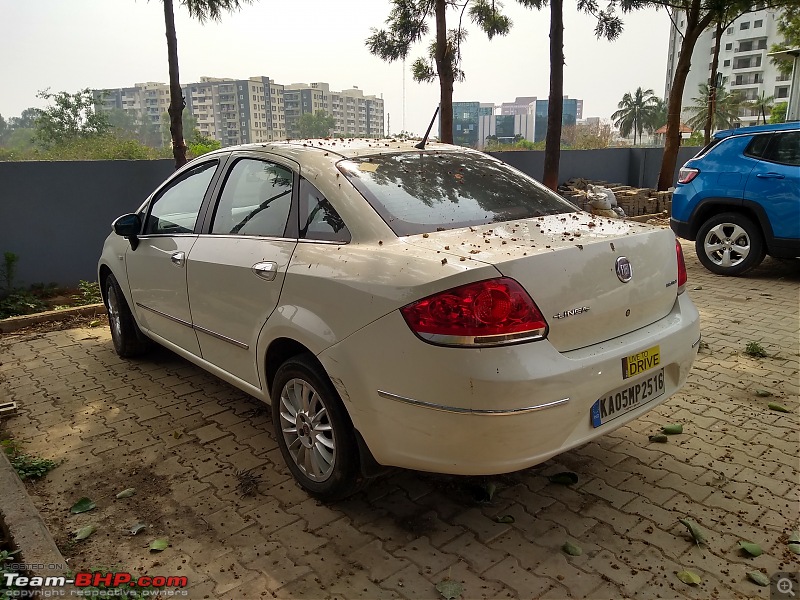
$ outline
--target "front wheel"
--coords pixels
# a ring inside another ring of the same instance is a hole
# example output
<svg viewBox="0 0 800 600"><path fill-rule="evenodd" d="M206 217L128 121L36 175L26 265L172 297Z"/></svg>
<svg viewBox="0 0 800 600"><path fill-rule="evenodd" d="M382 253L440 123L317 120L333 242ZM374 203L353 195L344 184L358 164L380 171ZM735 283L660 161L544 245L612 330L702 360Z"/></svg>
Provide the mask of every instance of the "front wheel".
<svg viewBox="0 0 800 600"><path fill-rule="evenodd" d="M738 276L756 267L763 261L765 254L763 237L759 228L752 220L738 213L723 213L709 218L699 229L695 244L698 257L703 266L713 273L730 276Z"/></svg>
<svg viewBox="0 0 800 600"><path fill-rule="evenodd" d="M123 293L114 275L108 274L105 283L105 301L114 349L119 356L126 358L138 356L146 352L151 346L150 340L143 335L136 323L127 303Z"/></svg>
<svg viewBox="0 0 800 600"><path fill-rule="evenodd" d="M339 396L324 372L310 355L300 355L287 360L277 371L272 388L272 418L279 447L286 463L295 478L304 489L314 496L325 501L337 500L350 495L358 489L360 481L359 458L353 427Z"/></svg>

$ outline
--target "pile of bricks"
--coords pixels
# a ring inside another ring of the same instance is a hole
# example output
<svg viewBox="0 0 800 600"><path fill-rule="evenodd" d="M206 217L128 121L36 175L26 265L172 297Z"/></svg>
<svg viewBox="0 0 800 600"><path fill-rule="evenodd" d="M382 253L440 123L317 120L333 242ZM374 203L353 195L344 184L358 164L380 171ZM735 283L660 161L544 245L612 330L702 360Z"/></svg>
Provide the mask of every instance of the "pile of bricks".
<svg viewBox="0 0 800 600"><path fill-rule="evenodd" d="M590 210L587 198L587 189L589 185L601 186L611 189L614 193L618 204L628 217L665 213L669 214L671 210L672 192L666 191L661 192L651 188L636 188L620 184L596 180L578 178L569 180L557 188L560 194L584 210Z"/></svg>

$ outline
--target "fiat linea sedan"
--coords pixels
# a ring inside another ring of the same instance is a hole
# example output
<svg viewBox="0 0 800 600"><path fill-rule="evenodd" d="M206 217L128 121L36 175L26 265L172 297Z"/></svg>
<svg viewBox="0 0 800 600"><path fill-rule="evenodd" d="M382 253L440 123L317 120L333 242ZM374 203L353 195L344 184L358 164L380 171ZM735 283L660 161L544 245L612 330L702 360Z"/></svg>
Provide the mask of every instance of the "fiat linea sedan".
<svg viewBox="0 0 800 600"><path fill-rule="evenodd" d="M270 403L277 440L290 471L308 492L327 501L347 496L366 478L390 466L451 474L488 475L524 469L615 429L658 405L684 385L700 341L698 312L685 292L686 272L680 246L669 229L594 217L581 211L524 174L487 155L464 148L431 143L422 149L397 141L311 140L227 148L198 157L169 178L133 213L116 219L98 265L115 351L124 358L141 354L155 341L255 397Z"/></svg>

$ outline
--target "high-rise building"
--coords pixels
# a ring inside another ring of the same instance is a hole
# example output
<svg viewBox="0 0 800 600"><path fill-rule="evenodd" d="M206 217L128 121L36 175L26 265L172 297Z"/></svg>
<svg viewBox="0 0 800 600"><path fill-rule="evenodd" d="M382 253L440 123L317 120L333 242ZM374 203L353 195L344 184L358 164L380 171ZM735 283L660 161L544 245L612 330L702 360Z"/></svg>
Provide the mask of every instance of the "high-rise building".
<svg viewBox="0 0 800 600"><path fill-rule="evenodd" d="M274 141L299 136L297 121L302 114L321 111L335 119L334 134L351 137L384 137L384 103L382 98L365 94L356 87L339 92L331 92L329 84L323 83L281 85L265 75L242 80L226 78L201 77L200 81L182 86L187 112L195 117L200 134L219 140L223 146L246 143ZM168 84L148 82L129 88L94 90L97 108L108 110L119 109L131 116L157 124L168 108L170 99Z"/></svg>
<svg viewBox="0 0 800 600"><path fill-rule="evenodd" d="M762 96L773 97L775 103L788 101L792 76L782 74L767 55L770 45L784 41L777 30L777 23L781 12L773 9L763 9L741 15L721 35L718 71L728 91L739 93L743 100L755 100ZM682 103L684 110L699 96L699 85L709 82L715 43L715 33L713 28L701 33L694 47L690 69L683 92ZM682 35L686 28L686 15L679 11L675 16L670 34L665 91L666 98L669 94L681 47ZM755 124L762 116L757 108L742 107L739 114L741 125Z"/></svg>
<svg viewBox="0 0 800 600"><path fill-rule="evenodd" d="M537 142L545 140L547 135L548 123L549 100L536 100L535 104L531 104L531 109L535 115L535 126L534 141ZM562 125L565 126L575 125L579 117L579 103L582 117L582 110L583 100L571 99L564 95L562 102Z"/></svg>

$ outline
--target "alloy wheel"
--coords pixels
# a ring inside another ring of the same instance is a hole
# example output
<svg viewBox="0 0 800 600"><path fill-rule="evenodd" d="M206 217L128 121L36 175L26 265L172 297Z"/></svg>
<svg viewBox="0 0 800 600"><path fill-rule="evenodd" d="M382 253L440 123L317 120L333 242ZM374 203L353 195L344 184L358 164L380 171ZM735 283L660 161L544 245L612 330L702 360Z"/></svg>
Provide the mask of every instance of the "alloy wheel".
<svg viewBox="0 0 800 600"><path fill-rule="evenodd" d="M734 267L745 261L751 250L751 242L746 230L737 224L727 222L718 224L710 229L704 238L704 248L706 256L713 262L722 267Z"/></svg>

